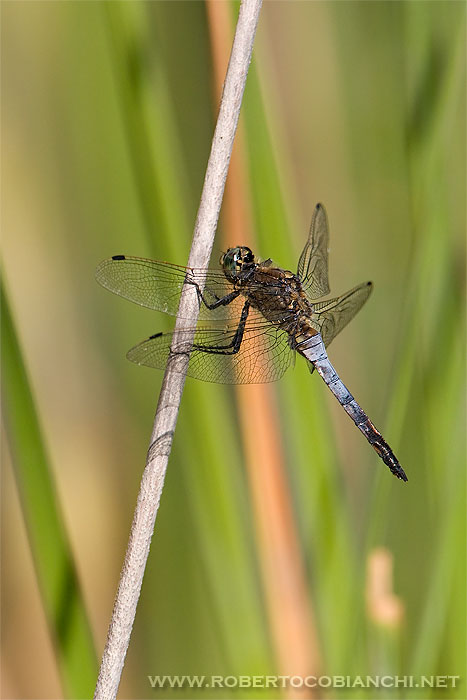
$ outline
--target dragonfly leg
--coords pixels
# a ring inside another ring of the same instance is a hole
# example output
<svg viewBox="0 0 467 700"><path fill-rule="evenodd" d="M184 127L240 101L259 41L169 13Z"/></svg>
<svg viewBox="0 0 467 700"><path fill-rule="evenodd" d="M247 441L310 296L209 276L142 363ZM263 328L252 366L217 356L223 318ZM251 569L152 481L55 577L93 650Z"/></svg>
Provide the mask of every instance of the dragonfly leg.
<svg viewBox="0 0 467 700"><path fill-rule="evenodd" d="M235 290L221 298L216 297L216 301L212 303L209 303L204 296L197 282L186 277L186 282L195 286L200 306L202 302L209 310L213 310L221 306L225 306L231 303L235 299L239 296L240 292Z"/></svg>
<svg viewBox="0 0 467 700"><path fill-rule="evenodd" d="M250 306L249 302L245 302L241 314L238 326L231 342L225 345L215 345L211 346L207 345L200 345L194 344L193 349L200 350L205 353L231 355L238 353L242 342Z"/></svg>

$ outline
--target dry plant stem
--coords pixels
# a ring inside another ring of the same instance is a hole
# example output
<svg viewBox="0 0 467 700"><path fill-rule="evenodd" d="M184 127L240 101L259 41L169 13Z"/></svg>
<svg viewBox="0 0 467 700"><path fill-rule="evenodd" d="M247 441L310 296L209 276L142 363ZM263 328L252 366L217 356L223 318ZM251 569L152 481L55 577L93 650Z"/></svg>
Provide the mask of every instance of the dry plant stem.
<svg viewBox="0 0 467 700"><path fill-rule="evenodd" d="M124 564L122 570L94 697L100 700L116 697L133 624L164 480L185 379L188 357L183 355L173 355L168 362L159 398L146 466L143 474ZM206 172L188 263L188 267L204 267L208 265L220 210L226 177L252 50L262 0L243 0L240 11L217 122ZM176 323L174 342L178 331L194 325L198 312L196 297L183 289Z"/></svg>
<svg viewBox="0 0 467 700"><path fill-rule="evenodd" d="M312 599L308 592L307 580L295 517L280 431L277 398L270 384L259 384L236 387L237 400L243 446L257 540L257 552L262 574L262 583L273 647L279 671L282 675L318 676L321 668L321 657ZM242 124L240 120L225 190L222 215L223 219L224 248L241 243L256 249L253 231L252 214L248 196L248 172ZM216 0L209 0L206 5L209 21L211 45L216 83L216 96L220 95L231 37L230 5ZM299 698L303 700L318 696L311 690L288 688L284 696L288 700Z"/></svg>

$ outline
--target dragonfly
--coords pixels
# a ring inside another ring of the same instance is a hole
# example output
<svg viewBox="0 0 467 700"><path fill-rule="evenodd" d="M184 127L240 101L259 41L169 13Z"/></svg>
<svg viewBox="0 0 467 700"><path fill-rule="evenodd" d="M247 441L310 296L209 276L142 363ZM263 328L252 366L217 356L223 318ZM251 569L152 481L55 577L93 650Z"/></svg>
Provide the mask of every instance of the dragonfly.
<svg viewBox="0 0 467 700"><path fill-rule="evenodd" d="M366 282L335 298L320 300L329 294L328 267L329 225L324 205L318 203L314 210L308 237L299 259L296 273L279 267L270 259L258 259L246 245L230 248L221 256L219 269L191 268L165 262L117 254L99 264L96 273L97 281L107 289L142 306L176 316L182 287L188 284L188 293L194 294L199 307L198 326L172 333L156 333L129 350L126 358L137 364L164 370L171 353L183 353L189 356L187 375L203 381L231 384L262 383L278 380L293 362L297 353L307 360L310 371L316 371L385 464L398 479L407 482L407 476L390 447L344 384L329 360L326 348L362 307L372 291L372 282Z"/></svg>

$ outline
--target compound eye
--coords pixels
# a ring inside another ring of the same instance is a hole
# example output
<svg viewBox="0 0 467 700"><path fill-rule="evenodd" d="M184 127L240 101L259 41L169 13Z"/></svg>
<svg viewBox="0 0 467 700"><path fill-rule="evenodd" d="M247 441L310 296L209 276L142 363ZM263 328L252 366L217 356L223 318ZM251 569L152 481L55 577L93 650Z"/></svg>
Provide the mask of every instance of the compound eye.
<svg viewBox="0 0 467 700"><path fill-rule="evenodd" d="M240 252L239 248L232 248L227 251L221 258L221 263L225 271L236 272L237 267L241 266L240 257Z"/></svg>
<svg viewBox="0 0 467 700"><path fill-rule="evenodd" d="M229 279L238 279L244 271L254 265L254 256L252 252L248 247L242 246L243 247L230 248L221 258L221 262L224 272Z"/></svg>

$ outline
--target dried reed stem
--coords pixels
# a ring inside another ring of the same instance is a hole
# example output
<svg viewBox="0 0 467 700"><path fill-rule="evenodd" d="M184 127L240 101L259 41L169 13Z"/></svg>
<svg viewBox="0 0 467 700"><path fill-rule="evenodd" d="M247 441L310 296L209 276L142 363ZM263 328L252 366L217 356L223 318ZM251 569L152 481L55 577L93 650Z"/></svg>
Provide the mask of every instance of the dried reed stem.
<svg viewBox="0 0 467 700"><path fill-rule="evenodd" d="M236 392L242 439L257 541L257 550L262 576L262 583L272 642L279 671L282 675L297 676L320 675L321 655L312 601L309 595L306 575L293 508L277 406L277 398L271 386L266 383L236 387ZM248 196L248 173L245 142L240 121L224 196L223 213L224 250L231 245L247 245L256 251L253 229L252 213ZM214 68L216 95L219 96L230 43L230 8L228 4L209 0L207 6ZM288 688L284 696L288 699L298 697L304 700L315 695L312 690Z"/></svg>
<svg viewBox="0 0 467 700"><path fill-rule="evenodd" d="M173 355L168 362L159 398L146 465L142 479L127 549L111 619L94 698L107 700L116 697L133 624L163 485L185 379L188 357L184 355ZM204 267L208 265L217 224L235 134L262 0L243 0L241 6L209 159L188 262L188 267ZM195 325L198 312L195 296L183 290L178 315L175 327L175 343L177 331Z"/></svg>

